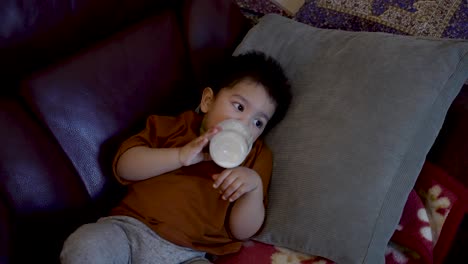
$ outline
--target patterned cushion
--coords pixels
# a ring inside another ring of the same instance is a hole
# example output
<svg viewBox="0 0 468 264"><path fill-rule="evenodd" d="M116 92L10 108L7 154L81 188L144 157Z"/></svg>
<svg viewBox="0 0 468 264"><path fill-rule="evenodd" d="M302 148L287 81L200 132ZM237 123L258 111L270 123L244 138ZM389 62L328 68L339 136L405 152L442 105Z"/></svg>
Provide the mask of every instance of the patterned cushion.
<svg viewBox="0 0 468 264"><path fill-rule="evenodd" d="M260 17L268 13L275 13L290 17L297 21L321 28L340 29L350 31L360 31L383 32L406 35L439 37L444 38L459 38L468 39L468 29L466 21L468 21L468 5L466 1L458 0L436 1L373 0L308 0L295 15L288 15L275 4L275 0L236 0L246 16L257 22ZM281 2L289 2L287 0Z"/></svg>

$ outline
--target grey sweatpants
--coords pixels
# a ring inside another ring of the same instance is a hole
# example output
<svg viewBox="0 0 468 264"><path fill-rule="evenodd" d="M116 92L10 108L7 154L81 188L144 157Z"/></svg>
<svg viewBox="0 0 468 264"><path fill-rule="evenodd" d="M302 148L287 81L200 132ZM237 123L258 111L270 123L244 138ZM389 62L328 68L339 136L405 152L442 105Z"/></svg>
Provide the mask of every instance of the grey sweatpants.
<svg viewBox="0 0 468 264"><path fill-rule="evenodd" d="M61 263L66 264L84 263L88 264L97 263L133 263L176 264L185 262L190 263L197 260L202 261L205 253L176 245L161 238L145 224L134 218L126 216L112 216L101 218L95 223L87 224L82 226L69 236L65 242L60 257Z"/></svg>

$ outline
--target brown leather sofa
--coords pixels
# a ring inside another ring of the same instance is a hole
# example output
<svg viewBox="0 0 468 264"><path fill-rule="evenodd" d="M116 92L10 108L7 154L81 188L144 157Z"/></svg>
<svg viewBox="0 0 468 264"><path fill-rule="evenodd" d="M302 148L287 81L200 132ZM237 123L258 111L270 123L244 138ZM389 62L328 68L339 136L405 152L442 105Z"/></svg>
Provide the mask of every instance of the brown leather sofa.
<svg viewBox="0 0 468 264"><path fill-rule="evenodd" d="M81 224L91 221L104 214L122 194L122 190L113 180L110 169L112 158L120 142L131 134L143 128L145 117L151 113L171 114L193 106L198 99L198 89L203 85L205 73L224 56L230 55L250 26L234 3L226 0L203 0L169 1L142 0L102 1L81 0L77 1L1 1L0 6L0 62L1 78L0 95L0 214L0 263L56 263L64 239Z"/></svg>
<svg viewBox="0 0 468 264"><path fill-rule="evenodd" d="M95 220L106 213L122 195L124 190L116 184L111 175L111 161L120 142L143 127L146 116L152 113L172 114L197 104L199 88L203 87L208 72L223 56L229 56L250 26L235 4L227 0L126 0L34 1L30 2L7 0L0 3L0 235L0 263L56 263L64 239L81 224ZM429 156L432 162L441 166L468 186L468 140L464 139L468 133L468 89L466 86L454 103L440 136ZM456 260L466 256L467 216L448 258Z"/></svg>

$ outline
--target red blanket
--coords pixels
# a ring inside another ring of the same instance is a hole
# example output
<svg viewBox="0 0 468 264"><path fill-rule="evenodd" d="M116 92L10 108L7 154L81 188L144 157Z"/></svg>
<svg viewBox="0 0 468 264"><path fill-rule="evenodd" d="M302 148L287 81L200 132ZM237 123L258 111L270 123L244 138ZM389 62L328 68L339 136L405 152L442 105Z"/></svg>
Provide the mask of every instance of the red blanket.
<svg viewBox="0 0 468 264"><path fill-rule="evenodd" d="M468 213L468 190L440 168L426 161L412 191L409 196L399 223L386 250L386 264L425 264L442 263L465 213ZM307 255L284 248L253 241L247 241L239 253L218 257L213 262L217 264L270 264L333 264L334 262L320 257Z"/></svg>

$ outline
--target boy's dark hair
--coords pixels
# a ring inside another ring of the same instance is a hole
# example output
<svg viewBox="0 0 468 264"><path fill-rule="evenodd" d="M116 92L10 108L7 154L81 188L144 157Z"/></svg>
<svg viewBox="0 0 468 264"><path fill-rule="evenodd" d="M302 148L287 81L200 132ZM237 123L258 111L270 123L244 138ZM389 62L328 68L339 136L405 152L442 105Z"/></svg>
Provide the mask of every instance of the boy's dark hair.
<svg viewBox="0 0 468 264"><path fill-rule="evenodd" d="M241 81L248 80L261 84L266 90L270 98L276 103L276 109L274 114L266 126L263 134L266 133L283 119L289 107L292 98L290 84L281 66L276 60L262 52L256 51L250 52L227 58L217 69L211 81L210 86L216 95L223 87L232 87Z"/></svg>

